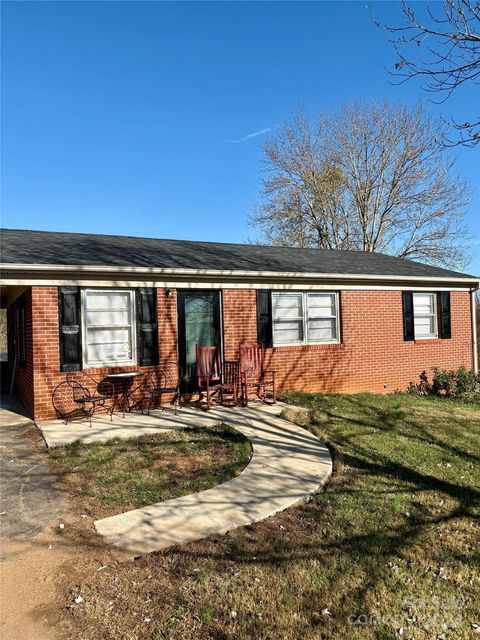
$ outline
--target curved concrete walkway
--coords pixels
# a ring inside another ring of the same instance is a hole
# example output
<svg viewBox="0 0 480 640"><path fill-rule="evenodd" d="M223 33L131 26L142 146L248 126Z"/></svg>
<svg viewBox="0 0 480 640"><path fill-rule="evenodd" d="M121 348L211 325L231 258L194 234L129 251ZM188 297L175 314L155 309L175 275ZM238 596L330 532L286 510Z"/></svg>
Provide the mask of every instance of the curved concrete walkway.
<svg viewBox="0 0 480 640"><path fill-rule="evenodd" d="M214 488L99 520L94 523L97 530L108 542L131 556L138 556L177 544L187 543L262 520L304 500L319 490L331 474L332 464L328 449L311 433L300 427L278 417L282 409L282 405L262 406L253 408L216 408L205 414L190 408L182 409L172 422L182 421L184 426L200 426L222 423L229 424L246 436L253 445L253 454L250 462L239 476Z"/></svg>

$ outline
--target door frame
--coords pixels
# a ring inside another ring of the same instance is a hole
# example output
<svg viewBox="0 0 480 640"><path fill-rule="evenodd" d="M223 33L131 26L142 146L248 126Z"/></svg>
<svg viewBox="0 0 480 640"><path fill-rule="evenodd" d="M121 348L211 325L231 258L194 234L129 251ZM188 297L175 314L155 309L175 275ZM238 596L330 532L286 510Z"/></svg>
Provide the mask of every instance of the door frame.
<svg viewBox="0 0 480 640"><path fill-rule="evenodd" d="M217 326L215 327L218 337L221 357L223 361L223 326L222 289L177 289L177 328L178 350L178 362L185 376L186 372L186 336L185 313L185 300L187 296L204 295L209 295L213 297L214 301L214 321ZM197 383L194 377L188 382L182 379L181 386L181 394L188 395L196 392L197 388Z"/></svg>

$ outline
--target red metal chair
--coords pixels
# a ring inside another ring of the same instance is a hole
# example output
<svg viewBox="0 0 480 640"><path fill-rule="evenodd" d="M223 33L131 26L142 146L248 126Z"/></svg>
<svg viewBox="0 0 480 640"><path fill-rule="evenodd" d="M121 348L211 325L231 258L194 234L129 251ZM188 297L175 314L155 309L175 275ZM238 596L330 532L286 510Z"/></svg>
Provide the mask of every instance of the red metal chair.
<svg viewBox="0 0 480 640"><path fill-rule="evenodd" d="M196 346L196 371L198 386L199 397L197 401L197 406L202 409L205 405L207 410L211 408L212 404L219 402L221 404L228 403L235 406L237 402L239 382L238 365L237 361L227 361L222 364L221 360L220 349L218 346L208 346L204 347ZM232 396L228 401L227 396Z"/></svg>
<svg viewBox="0 0 480 640"><path fill-rule="evenodd" d="M249 396L249 391L256 389L257 396L262 402L267 402L267 392L271 392L271 403L276 403L276 392L275 371L264 369L264 349L262 345L249 343L241 343L239 349L240 360L239 365L241 389L242 402L244 406L248 406Z"/></svg>

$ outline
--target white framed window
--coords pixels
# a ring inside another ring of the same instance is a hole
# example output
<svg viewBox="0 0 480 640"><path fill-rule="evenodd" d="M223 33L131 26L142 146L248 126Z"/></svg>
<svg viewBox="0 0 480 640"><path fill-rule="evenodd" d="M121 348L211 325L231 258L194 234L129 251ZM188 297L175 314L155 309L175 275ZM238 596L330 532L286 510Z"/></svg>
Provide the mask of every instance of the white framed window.
<svg viewBox="0 0 480 640"><path fill-rule="evenodd" d="M436 303L436 297L435 293L413 293L414 327L415 335L415 339L438 338Z"/></svg>
<svg viewBox="0 0 480 640"><path fill-rule="evenodd" d="M338 342L338 326L337 297L337 293L308 293L306 296L307 306L307 334L309 343L326 342Z"/></svg>
<svg viewBox="0 0 480 640"><path fill-rule="evenodd" d="M298 344L304 342L304 305L302 293L273 293L272 303L272 312L274 344Z"/></svg>
<svg viewBox="0 0 480 640"><path fill-rule="evenodd" d="M83 359L84 357L84 367L130 365L136 363L135 298L134 290L114 289L84 289L82 294Z"/></svg>
<svg viewBox="0 0 480 640"><path fill-rule="evenodd" d="M334 292L314 292L310 293L304 292L273 292L272 299L273 340L275 346L305 344L334 343L339 342L338 294Z"/></svg>

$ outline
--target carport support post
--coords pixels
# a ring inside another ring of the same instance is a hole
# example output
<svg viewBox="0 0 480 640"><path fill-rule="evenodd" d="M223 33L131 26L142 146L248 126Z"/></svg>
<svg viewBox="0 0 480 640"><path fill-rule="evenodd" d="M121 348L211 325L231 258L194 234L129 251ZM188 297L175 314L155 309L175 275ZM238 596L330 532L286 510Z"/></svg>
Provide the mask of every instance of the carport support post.
<svg viewBox="0 0 480 640"><path fill-rule="evenodd" d="M13 364L11 381L10 388L10 397L12 397L15 378L16 368L17 355L16 354L16 342L17 341L13 340L14 360Z"/></svg>

